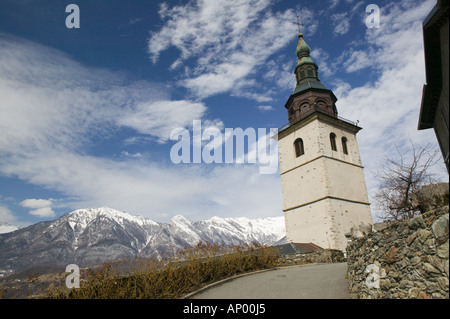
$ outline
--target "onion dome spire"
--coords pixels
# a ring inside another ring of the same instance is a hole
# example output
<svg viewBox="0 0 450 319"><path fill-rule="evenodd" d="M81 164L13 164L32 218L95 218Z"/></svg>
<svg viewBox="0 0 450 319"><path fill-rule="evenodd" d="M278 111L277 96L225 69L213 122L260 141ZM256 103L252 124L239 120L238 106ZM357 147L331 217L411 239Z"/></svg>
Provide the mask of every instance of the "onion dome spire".
<svg viewBox="0 0 450 319"><path fill-rule="evenodd" d="M311 50L307 43L304 41L303 37L303 33L299 33L298 35L299 39L298 46L297 44L296 54L299 59L299 64L301 60L305 58L309 58L310 61L313 62L311 58L310 57Z"/></svg>
<svg viewBox="0 0 450 319"><path fill-rule="evenodd" d="M299 40L296 50L296 54L298 58L298 62L295 68L294 72L296 76L297 84L294 93L298 93L304 89L313 87L315 88L328 90L324 84L320 82L318 75L318 67L315 63L310 57L311 49L303 38L303 33L299 32L298 36Z"/></svg>

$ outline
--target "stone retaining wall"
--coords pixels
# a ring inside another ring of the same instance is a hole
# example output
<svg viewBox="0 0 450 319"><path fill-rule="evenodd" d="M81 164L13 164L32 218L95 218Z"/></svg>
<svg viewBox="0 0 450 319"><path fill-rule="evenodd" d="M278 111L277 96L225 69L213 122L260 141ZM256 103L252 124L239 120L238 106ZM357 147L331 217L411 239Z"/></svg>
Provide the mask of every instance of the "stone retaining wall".
<svg viewBox="0 0 450 319"><path fill-rule="evenodd" d="M392 223L387 228L371 233L360 239L353 239L347 247L348 276L350 293L352 298L371 298L375 299L382 298L416 298L421 299L440 298L449 298L449 207L446 206L405 221Z"/></svg>

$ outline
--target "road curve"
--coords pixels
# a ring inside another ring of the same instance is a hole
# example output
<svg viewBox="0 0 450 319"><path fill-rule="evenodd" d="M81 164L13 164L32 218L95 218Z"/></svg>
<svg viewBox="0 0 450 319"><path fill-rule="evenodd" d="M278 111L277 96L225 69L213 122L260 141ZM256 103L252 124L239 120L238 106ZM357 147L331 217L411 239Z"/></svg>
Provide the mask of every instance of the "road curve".
<svg viewBox="0 0 450 319"><path fill-rule="evenodd" d="M191 299L349 299L348 284L345 276L347 271L347 263L336 263L334 264L316 264L302 265L279 268L274 270L255 273L224 281L207 289L205 289L189 297Z"/></svg>

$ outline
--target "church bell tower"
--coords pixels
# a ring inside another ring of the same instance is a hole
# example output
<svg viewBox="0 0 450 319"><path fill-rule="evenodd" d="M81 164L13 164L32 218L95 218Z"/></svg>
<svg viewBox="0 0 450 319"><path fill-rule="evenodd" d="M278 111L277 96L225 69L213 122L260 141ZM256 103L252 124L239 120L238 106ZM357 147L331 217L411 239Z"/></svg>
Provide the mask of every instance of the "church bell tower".
<svg viewBox="0 0 450 319"><path fill-rule="evenodd" d="M338 98L319 80L318 67L310 57L311 50L303 38L303 33L298 33L299 40L296 52L298 62L294 71L297 81L296 87L284 106L288 114L289 124L279 130L277 137L278 141L280 169L287 237L288 242L301 243L313 243L325 249L345 250L347 243L345 234L353 228L371 227L372 220L363 170L356 135L361 129L357 124L339 117L335 103Z"/></svg>

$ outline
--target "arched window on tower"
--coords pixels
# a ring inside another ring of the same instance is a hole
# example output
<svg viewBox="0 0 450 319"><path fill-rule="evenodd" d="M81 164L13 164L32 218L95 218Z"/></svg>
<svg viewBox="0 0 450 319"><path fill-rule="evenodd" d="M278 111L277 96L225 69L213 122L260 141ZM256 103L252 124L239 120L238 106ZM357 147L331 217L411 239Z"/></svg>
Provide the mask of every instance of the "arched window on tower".
<svg viewBox="0 0 450 319"><path fill-rule="evenodd" d="M331 133L330 136L331 149L334 151L337 151L336 142L336 135L335 133Z"/></svg>
<svg viewBox="0 0 450 319"><path fill-rule="evenodd" d="M346 137L342 137L342 146L344 154L348 155L347 140L347 138Z"/></svg>
<svg viewBox="0 0 450 319"><path fill-rule="evenodd" d="M300 138L299 138L294 141L295 153L297 158L305 154L304 149L304 144L302 139Z"/></svg>

